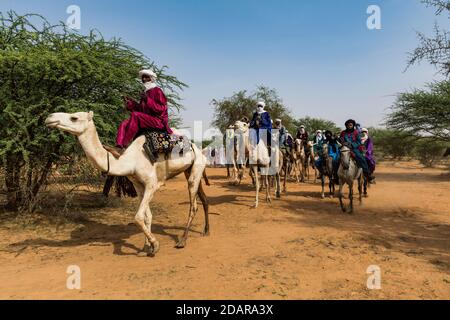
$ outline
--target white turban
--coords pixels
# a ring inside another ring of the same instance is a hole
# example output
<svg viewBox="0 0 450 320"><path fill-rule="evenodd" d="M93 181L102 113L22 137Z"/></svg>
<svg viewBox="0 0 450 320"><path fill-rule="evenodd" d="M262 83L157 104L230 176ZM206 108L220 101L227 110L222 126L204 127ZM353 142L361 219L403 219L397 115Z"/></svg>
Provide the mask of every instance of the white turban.
<svg viewBox="0 0 450 320"><path fill-rule="evenodd" d="M360 131L363 133L367 133L365 135L363 134L361 138L361 142L364 143L366 142L369 136L368 129L364 128Z"/></svg>
<svg viewBox="0 0 450 320"><path fill-rule="evenodd" d="M146 75L150 77L154 81L156 81L157 77L156 73L153 70L149 69L144 69L140 71L139 72L139 77L142 78L142 76Z"/></svg>
<svg viewBox="0 0 450 320"><path fill-rule="evenodd" d="M259 101L257 104L257 106L262 106L264 109L266 106L266 105L264 101Z"/></svg>

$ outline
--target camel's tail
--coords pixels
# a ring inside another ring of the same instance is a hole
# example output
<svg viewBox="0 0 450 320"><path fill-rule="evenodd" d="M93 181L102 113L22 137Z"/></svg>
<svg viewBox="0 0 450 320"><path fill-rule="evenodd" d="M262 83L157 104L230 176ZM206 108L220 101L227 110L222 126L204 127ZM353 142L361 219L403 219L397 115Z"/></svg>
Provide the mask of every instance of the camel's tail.
<svg viewBox="0 0 450 320"><path fill-rule="evenodd" d="M126 177L122 177L108 176L105 182L103 193L104 196L108 197L111 188L114 186L115 188L116 195L119 197L130 197L134 198L137 197L137 193L132 182Z"/></svg>

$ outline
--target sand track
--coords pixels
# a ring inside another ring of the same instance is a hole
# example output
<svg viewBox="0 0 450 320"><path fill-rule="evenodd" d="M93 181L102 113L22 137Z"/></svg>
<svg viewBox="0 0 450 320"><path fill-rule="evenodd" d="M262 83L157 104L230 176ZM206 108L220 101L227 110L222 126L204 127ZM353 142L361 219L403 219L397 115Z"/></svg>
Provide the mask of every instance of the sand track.
<svg viewBox="0 0 450 320"><path fill-rule="evenodd" d="M158 192L151 206L154 214L153 229L161 244L161 250L155 258L137 258L136 251L143 246L143 236L133 223L135 200L123 200L120 207L95 208L88 205L83 210L89 220L57 230L53 228L22 229L8 222L0 224L0 299L73 299L292 299L346 299L350 298L363 299L423 299L450 298L450 178L444 171L436 169L423 169L413 164L396 164L384 164L379 167L377 185L370 189L370 196L361 207L357 203L354 216L341 213L337 199L320 199L320 185L288 183L288 194L269 205L265 204L262 194L260 208L252 210L253 192L248 179L241 187L231 186L224 177L225 169L209 169L208 174L212 183L206 190L211 206L211 237L201 237L204 219L201 207L197 216L186 248L181 250L173 248L187 219L188 199L184 177L176 177ZM382 290L369 290L366 285L367 277L366 270L371 264L381 267ZM81 290L67 290L66 285L68 265L78 265L81 269ZM87 200L98 201L99 194L90 194Z"/></svg>

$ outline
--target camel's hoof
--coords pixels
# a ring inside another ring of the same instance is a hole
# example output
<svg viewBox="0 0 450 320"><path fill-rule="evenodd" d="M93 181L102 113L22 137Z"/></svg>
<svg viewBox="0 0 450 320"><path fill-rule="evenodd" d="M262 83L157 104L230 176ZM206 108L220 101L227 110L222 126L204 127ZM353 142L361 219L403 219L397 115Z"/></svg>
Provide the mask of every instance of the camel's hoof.
<svg viewBox="0 0 450 320"><path fill-rule="evenodd" d="M330 198L333 199L334 197L334 195L330 195Z"/></svg>
<svg viewBox="0 0 450 320"><path fill-rule="evenodd" d="M276 198L279 199L281 198L281 195L278 191L276 194ZM285 191L285 193L286 193L286 192Z"/></svg>
<svg viewBox="0 0 450 320"><path fill-rule="evenodd" d="M324 199L325 197L325 195L323 194L321 194L321 198Z"/></svg>
<svg viewBox="0 0 450 320"><path fill-rule="evenodd" d="M175 247L179 249L185 248L186 244L186 240L184 239L181 240L177 243Z"/></svg>
<svg viewBox="0 0 450 320"><path fill-rule="evenodd" d="M210 231L208 230L204 230L203 235L205 237L209 236L210 235Z"/></svg>
<svg viewBox="0 0 450 320"><path fill-rule="evenodd" d="M155 240L156 241L151 244L150 253L150 255L153 256L157 253L159 252L160 248L160 246L159 241Z"/></svg>
<svg viewBox="0 0 450 320"><path fill-rule="evenodd" d="M368 198L369 196L366 192L364 195L365 198Z"/></svg>
<svg viewBox="0 0 450 320"><path fill-rule="evenodd" d="M159 241L156 241L150 245L145 245L143 249L136 255L139 257L144 257L153 256L158 252L160 248Z"/></svg>

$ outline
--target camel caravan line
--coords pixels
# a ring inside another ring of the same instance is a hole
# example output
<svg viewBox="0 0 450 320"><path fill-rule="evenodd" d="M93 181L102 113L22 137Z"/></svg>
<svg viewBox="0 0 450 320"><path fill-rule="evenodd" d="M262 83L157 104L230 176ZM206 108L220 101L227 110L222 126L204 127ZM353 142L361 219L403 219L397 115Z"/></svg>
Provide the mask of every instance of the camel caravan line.
<svg viewBox="0 0 450 320"><path fill-rule="evenodd" d="M185 248L189 231L198 210L198 197L202 203L205 216L204 236L209 236L209 210L207 197L203 188L202 179L209 185L205 170L207 160L201 149L191 142L176 137L176 142L169 151L156 148L149 148L149 135L139 135L120 155L101 143L94 122L94 113L92 112L56 113L49 115L45 122L47 127L60 130L77 137L88 159L100 170L109 176L126 177L131 181L139 198L139 206L135 216L135 221L145 235L144 247L138 256L153 256L160 250L159 242L151 231L152 221L152 213L149 205L156 191L169 179L183 173L187 179L190 204L188 219L183 235L175 246L179 248ZM308 166L314 164L314 155L310 158L305 155L305 148L313 149L312 145L304 146L301 140L295 139L292 152L286 155L276 146L268 146L261 138L258 143L250 142L249 133L250 129L246 122L236 121L232 127L233 133L234 149L230 158L231 167L235 184L240 184L245 174L244 169L248 166L255 190L255 209L259 204L259 192L263 186L265 190L265 201L271 203L271 186L275 184L275 198L281 198L281 177L284 173L283 192L287 192L286 185L287 177L292 174L297 182L304 182L308 177ZM350 154L350 150L345 144L340 146L342 156L338 173L339 179L339 200L343 212L353 213L353 190L354 180L358 182L359 198L361 202L363 179L362 172ZM343 184L349 185L349 204L348 209L343 202ZM330 170L328 160L325 160L325 172L322 176L322 197L324 197L324 180ZM334 184L330 179L330 195L334 194ZM176 148L181 145L181 149Z"/></svg>

